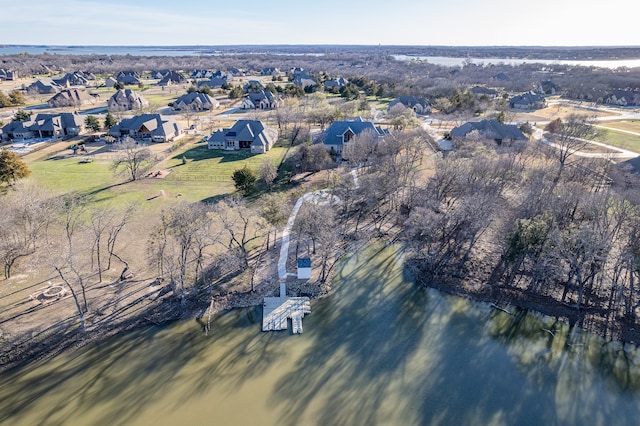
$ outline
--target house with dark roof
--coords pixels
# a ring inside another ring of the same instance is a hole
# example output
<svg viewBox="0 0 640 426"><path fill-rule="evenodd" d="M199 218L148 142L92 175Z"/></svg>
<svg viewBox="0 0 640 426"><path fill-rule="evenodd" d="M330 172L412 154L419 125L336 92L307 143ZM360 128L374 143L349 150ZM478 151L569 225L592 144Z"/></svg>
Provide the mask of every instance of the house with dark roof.
<svg viewBox="0 0 640 426"><path fill-rule="evenodd" d="M292 83L297 86L304 88L311 86L315 86L317 83L316 79L310 76L306 70L300 72L293 75Z"/></svg>
<svg viewBox="0 0 640 426"><path fill-rule="evenodd" d="M76 113L62 113L58 114L39 114L24 121L18 121L14 120L2 128L2 134L4 139L15 140L21 140L35 138L60 138L66 136L77 136L82 130L84 121L80 115Z"/></svg>
<svg viewBox="0 0 640 426"><path fill-rule="evenodd" d="M607 104L622 106L640 106L640 92L635 92L627 90L613 90L605 95L603 98L603 102Z"/></svg>
<svg viewBox="0 0 640 426"><path fill-rule="evenodd" d="M261 75L264 76L276 76L280 75L280 71L278 68L274 67L266 67L261 70Z"/></svg>
<svg viewBox="0 0 640 426"><path fill-rule="evenodd" d="M361 116L354 120L347 120L335 121L319 136L318 141L324 144L325 148L338 154L342 154L344 148L354 137L367 132L376 138L380 138L389 133L388 131L381 128L368 121L363 121Z"/></svg>
<svg viewBox="0 0 640 426"><path fill-rule="evenodd" d="M149 105L149 103L139 92L129 89L120 89L107 100L107 106L110 111L124 111L137 110L145 107Z"/></svg>
<svg viewBox="0 0 640 426"><path fill-rule="evenodd" d="M60 86L66 87L75 86L85 86L89 83L89 79L81 72L75 72L73 73L68 73L63 76L59 78L54 78L53 81Z"/></svg>
<svg viewBox="0 0 640 426"><path fill-rule="evenodd" d="M155 142L169 142L181 138L184 134L180 125L172 118L163 117L159 114L144 114L123 120L109 130L109 135L116 137L131 137L135 139L148 140Z"/></svg>
<svg viewBox="0 0 640 426"><path fill-rule="evenodd" d="M18 78L18 76L17 72L8 69L0 68L0 81L12 81Z"/></svg>
<svg viewBox="0 0 640 426"><path fill-rule="evenodd" d="M242 109L270 109L277 108L281 100L281 99L269 91L262 91L257 93L248 93L243 99L243 101L240 107Z"/></svg>
<svg viewBox="0 0 640 426"><path fill-rule="evenodd" d="M389 103L388 108L388 112L397 105L401 104L406 108L412 109L416 114L422 115L431 113L431 107L429 103L424 99L413 96L400 96Z"/></svg>
<svg viewBox="0 0 640 426"><path fill-rule="evenodd" d="M34 82L26 88L27 93L34 94L54 94L63 89L64 88L57 84L51 79L47 78L43 78Z"/></svg>
<svg viewBox="0 0 640 426"><path fill-rule="evenodd" d="M547 95L553 95L557 94L560 90L560 88L557 84L550 80L545 80L540 82L538 86L538 91Z"/></svg>
<svg viewBox="0 0 640 426"><path fill-rule="evenodd" d="M477 96L486 96L493 99L499 97L499 93L497 90L483 86L473 86L469 91L473 94Z"/></svg>
<svg viewBox="0 0 640 426"><path fill-rule="evenodd" d="M167 69L163 69L165 70L157 70L151 71L150 76L154 79L162 79L164 78L171 73L171 70Z"/></svg>
<svg viewBox="0 0 640 426"><path fill-rule="evenodd" d="M58 107L75 107L91 103L95 103L98 98L98 95L92 95L83 90L75 89L69 89L59 92L47 101L48 105L53 108Z"/></svg>
<svg viewBox="0 0 640 426"><path fill-rule="evenodd" d="M337 91L342 87L348 83L348 80L345 79L341 77L340 78L330 79L332 80L327 80L323 82L324 89L328 91Z"/></svg>
<svg viewBox="0 0 640 426"><path fill-rule="evenodd" d="M519 95L511 98L509 102L510 107L515 109L528 110L533 110L543 108L546 106L546 101L543 96L532 91Z"/></svg>
<svg viewBox="0 0 640 426"><path fill-rule="evenodd" d="M207 86L212 89L219 88L220 88L228 82L228 79L226 75L225 75L221 77L219 76L212 76L210 79L206 80L198 81L197 86L200 88Z"/></svg>
<svg viewBox="0 0 640 426"><path fill-rule="evenodd" d="M230 128L222 129L218 130L211 135L208 141L208 149L215 149L232 150L249 149L256 154L268 152L278 139L278 132L274 129L265 127L261 121L255 120L239 120Z"/></svg>
<svg viewBox="0 0 640 426"><path fill-rule="evenodd" d="M137 85L141 82L139 73L132 71L121 71L115 77L117 82L126 85Z"/></svg>
<svg viewBox="0 0 640 426"><path fill-rule="evenodd" d="M265 86L258 80L249 80L248 82L244 84L242 88L244 93L257 93L265 90Z"/></svg>
<svg viewBox="0 0 640 426"><path fill-rule="evenodd" d="M468 122L460 126L453 128L450 133L452 140L466 140L474 138L494 140L497 144L509 143L516 141L526 141L529 139L514 125L503 124L495 120L483 120L478 122Z"/></svg>
<svg viewBox="0 0 640 426"><path fill-rule="evenodd" d="M166 86L180 84L186 84L187 80L181 73L174 71L170 71L167 75L158 82L158 86Z"/></svg>
<svg viewBox="0 0 640 426"><path fill-rule="evenodd" d="M173 104L173 109L182 111L186 110L195 111L199 111L210 110L219 107L219 102L207 94L195 92L191 92L181 96Z"/></svg>

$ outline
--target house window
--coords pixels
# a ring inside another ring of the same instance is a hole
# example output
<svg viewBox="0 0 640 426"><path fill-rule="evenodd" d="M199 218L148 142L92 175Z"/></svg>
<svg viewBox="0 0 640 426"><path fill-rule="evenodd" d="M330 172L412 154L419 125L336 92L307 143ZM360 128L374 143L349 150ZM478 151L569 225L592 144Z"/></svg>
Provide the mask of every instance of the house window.
<svg viewBox="0 0 640 426"><path fill-rule="evenodd" d="M354 137L354 133L350 130L348 130L343 136L343 142L346 143L350 141Z"/></svg>
<svg viewBox="0 0 640 426"><path fill-rule="evenodd" d="M234 149L235 147L235 141L231 140L227 140L226 143L226 149Z"/></svg>

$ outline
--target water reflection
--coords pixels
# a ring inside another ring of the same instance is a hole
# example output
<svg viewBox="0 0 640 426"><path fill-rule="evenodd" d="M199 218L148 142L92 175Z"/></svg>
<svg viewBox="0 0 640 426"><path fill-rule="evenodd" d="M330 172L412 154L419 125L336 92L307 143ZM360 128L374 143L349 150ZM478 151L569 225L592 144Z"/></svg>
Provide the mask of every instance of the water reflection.
<svg viewBox="0 0 640 426"><path fill-rule="evenodd" d="M305 317L305 334L293 336L286 332L260 333L261 308L235 310L217 318L208 337L194 321L139 330L0 378L0 423L15 425L56 425L79 424L105 425L210 423L217 424L391 424L524 424L636 424L639 413L640 378L637 349L605 341L553 319L512 308L513 316L481 305L414 286L406 278L396 248L371 247L354 254L339 271L332 296L313 302L311 315Z"/></svg>

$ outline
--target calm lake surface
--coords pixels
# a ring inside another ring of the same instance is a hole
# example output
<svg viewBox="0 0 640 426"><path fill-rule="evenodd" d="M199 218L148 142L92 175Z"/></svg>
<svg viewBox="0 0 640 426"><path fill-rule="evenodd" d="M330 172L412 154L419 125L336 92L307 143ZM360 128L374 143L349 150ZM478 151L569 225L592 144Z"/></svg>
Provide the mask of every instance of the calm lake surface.
<svg viewBox="0 0 640 426"><path fill-rule="evenodd" d="M624 67L632 68L636 67L640 67L640 59L606 60L561 60L539 59L496 58L471 58L453 57L431 56L405 55L392 55L397 60L403 60L407 61L416 60L424 61L432 64L451 67L462 67L466 60L478 65L501 64L515 66L523 64L532 64L555 65L555 64L566 65L590 67L597 67L613 69Z"/></svg>
<svg viewBox="0 0 640 426"><path fill-rule="evenodd" d="M260 331L261 308L234 310L212 321L212 333L207 337L195 321L146 328L0 377L0 423L10 425L316 425L555 425L638 425L640 413L640 357L635 348L607 342L537 315L515 310L513 315L415 286L403 277L402 258L395 248L369 248L353 254L338 272L331 297L312 302L312 313L304 318L304 335Z"/></svg>

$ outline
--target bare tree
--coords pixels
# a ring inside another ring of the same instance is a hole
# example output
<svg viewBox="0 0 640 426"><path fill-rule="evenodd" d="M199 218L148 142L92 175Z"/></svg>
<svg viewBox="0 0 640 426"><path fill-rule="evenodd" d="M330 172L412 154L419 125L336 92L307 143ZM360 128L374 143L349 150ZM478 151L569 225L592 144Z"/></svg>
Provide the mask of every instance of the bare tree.
<svg viewBox="0 0 640 426"><path fill-rule="evenodd" d="M595 117L577 115L572 114L563 121L559 119L552 121L547 127L550 137L555 149L555 155L559 162L561 171L567 163L568 159L577 152L585 148L595 136L594 127Z"/></svg>
<svg viewBox="0 0 640 426"><path fill-rule="evenodd" d="M287 221L290 209L285 195L281 193L271 193L261 198L261 207L260 214L269 226L269 230L267 233L266 248L268 251L270 244L270 239L271 231L274 230L274 248L276 243L277 229L280 226L284 225Z"/></svg>
<svg viewBox="0 0 640 426"><path fill-rule="evenodd" d="M112 169L116 172L121 169L130 176L131 181L136 181L149 169L154 162L154 159L150 150L143 146L138 144L130 138L127 138L122 144L122 146L119 151L119 155L112 165Z"/></svg>
<svg viewBox="0 0 640 426"><path fill-rule="evenodd" d="M260 166L259 173L260 178L265 182L270 190L271 190L274 182L277 177L278 173L277 167L272 159L267 157L262 162Z"/></svg>
<svg viewBox="0 0 640 426"><path fill-rule="evenodd" d="M19 185L16 190L5 196L0 206L0 253L4 266L4 275L6 279L10 278L12 269L18 260L34 254L46 233L54 217L53 212L56 200L48 199L43 190L27 185Z"/></svg>

